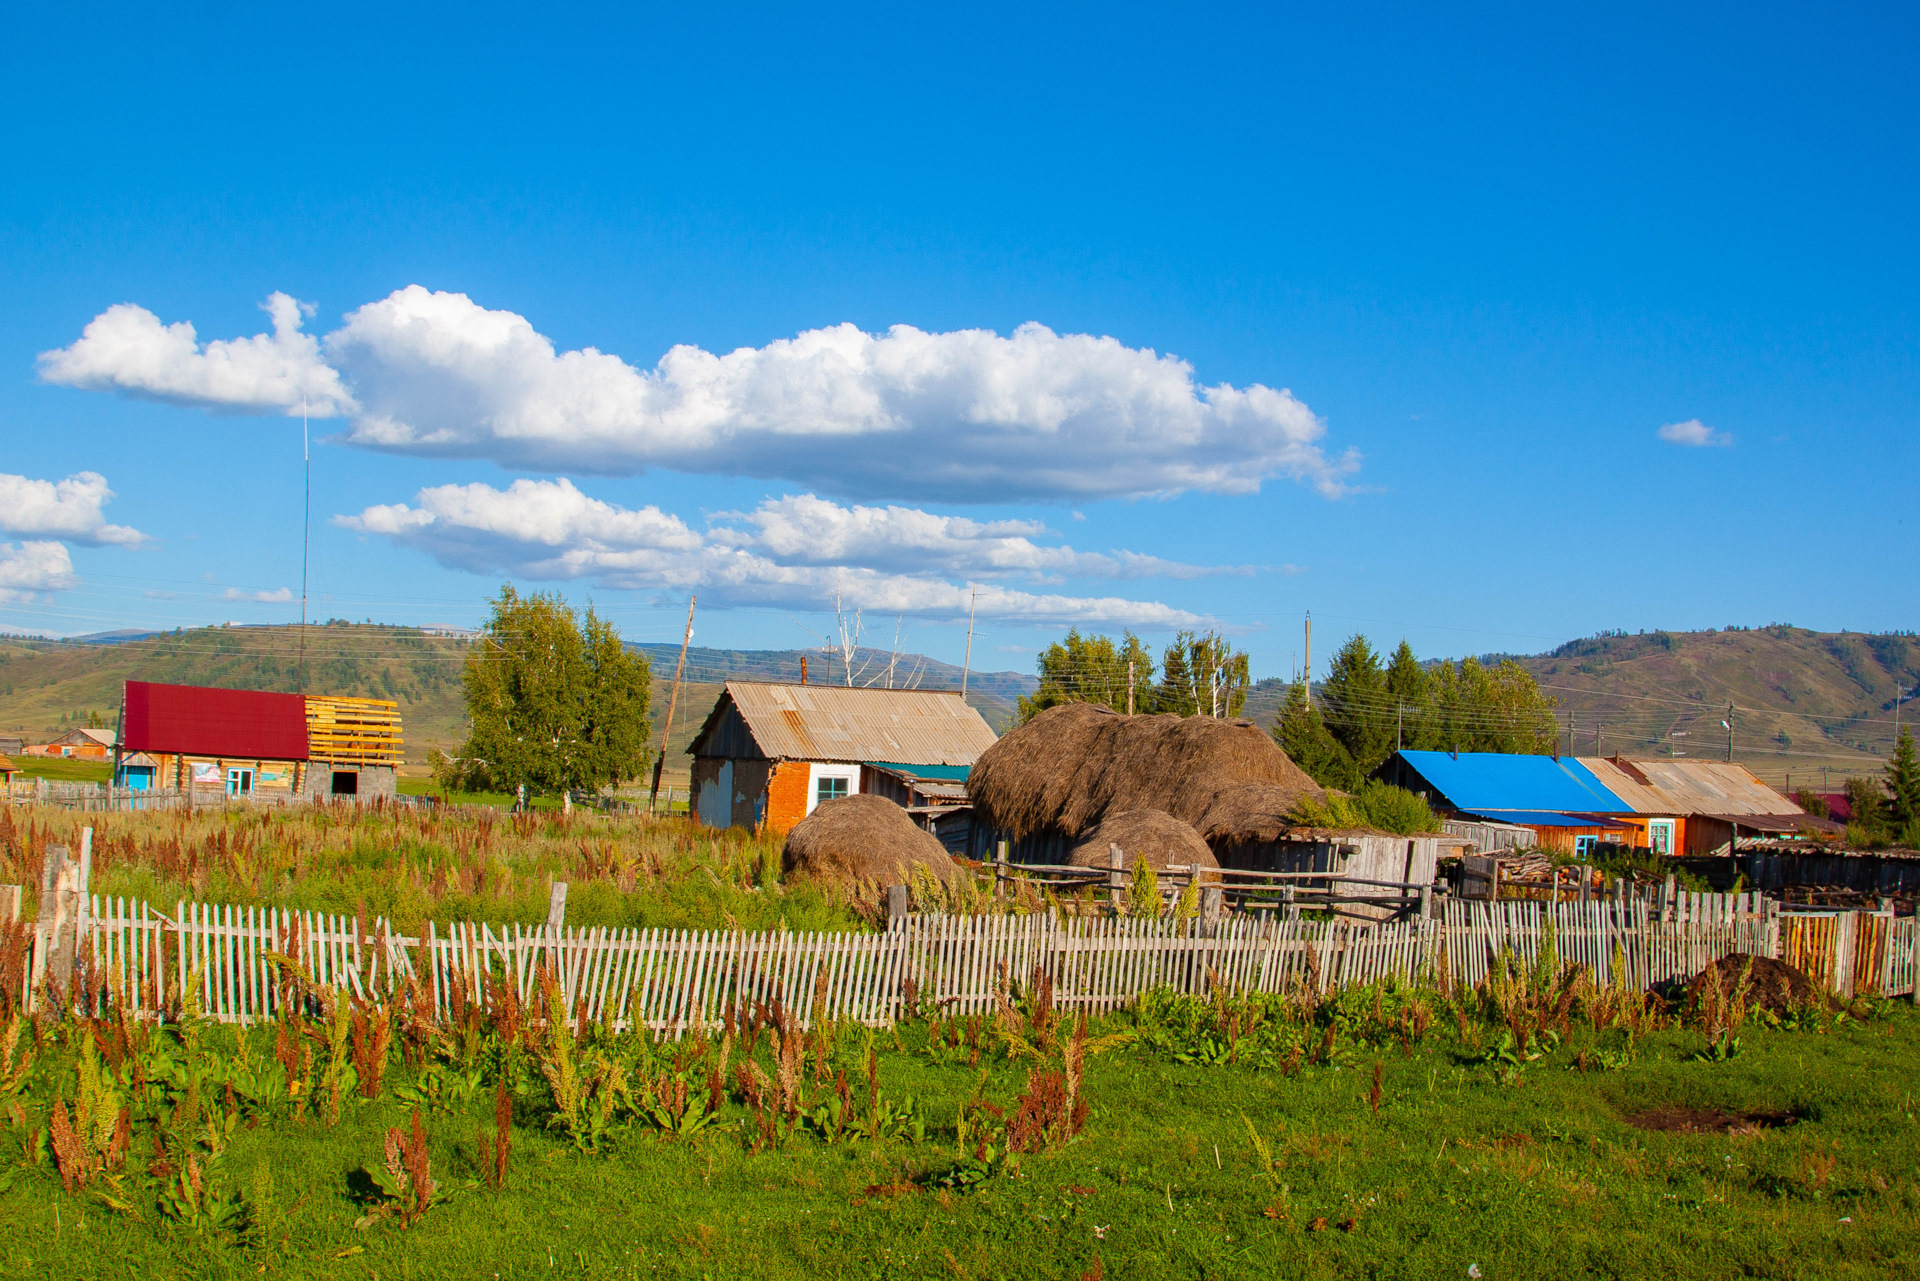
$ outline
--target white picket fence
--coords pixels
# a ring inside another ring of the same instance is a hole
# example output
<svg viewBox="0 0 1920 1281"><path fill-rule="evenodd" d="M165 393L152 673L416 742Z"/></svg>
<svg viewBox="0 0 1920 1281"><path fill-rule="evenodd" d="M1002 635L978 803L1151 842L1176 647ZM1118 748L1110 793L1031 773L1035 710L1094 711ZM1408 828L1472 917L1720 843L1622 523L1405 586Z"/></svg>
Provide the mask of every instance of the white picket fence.
<svg viewBox="0 0 1920 1281"><path fill-rule="evenodd" d="M1916 919L1864 913L1786 914L1755 896L1695 895L1657 911L1645 903L1447 902L1435 916L1376 924L1234 916L1216 923L1038 915L903 918L882 933L508 927L466 923L402 937L384 921L226 905L180 903L170 918L143 904L95 896L81 928L95 981L129 1009L156 1014L190 992L201 1013L226 1022L272 1018L286 983L277 955L297 965L310 982L374 1000L419 979L444 1013L460 988L467 1002L486 1003L485 975L511 980L522 1002L534 1001L542 964L556 977L570 1011L583 1005L588 1017L673 1035L719 1023L728 1011L776 1001L807 1024L821 1016L884 1027L900 1016L912 983L914 1000L952 1014L990 1013L1002 982L1026 983L1037 967L1050 978L1056 1004L1073 1011L1111 1012L1148 990L1274 992L1305 985L1321 992L1378 982L1478 984L1503 955L1530 967L1550 938L1560 960L1588 965L1598 979L1643 989L1691 976L1726 953L1789 956L1837 990L1912 994L1916 985Z"/></svg>

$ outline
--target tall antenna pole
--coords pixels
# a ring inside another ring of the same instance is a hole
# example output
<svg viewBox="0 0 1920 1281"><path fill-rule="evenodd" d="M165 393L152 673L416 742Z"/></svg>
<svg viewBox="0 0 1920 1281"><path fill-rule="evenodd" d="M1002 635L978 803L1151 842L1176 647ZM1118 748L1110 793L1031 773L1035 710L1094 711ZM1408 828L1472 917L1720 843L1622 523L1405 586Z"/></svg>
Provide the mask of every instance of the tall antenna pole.
<svg viewBox="0 0 1920 1281"><path fill-rule="evenodd" d="M975 609L977 602L977 585L975 585L970 596L969 624L963 669L962 695L964 699L967 692L970 673L970 659L974 630Z"/></svg>
<svg viewBox="0 0 1920 1281"><path fill-rule="evenodd" d="M654 815L666 756L669 749L671 730L683 675L686 653L691 638L695 605L698 597L690 595L688 615L663 734L661 750L656 762L649 799L649 814Z"/></svg>
<svg viewBox="0 0 1920 1281"><path fill-rule="evenodd" d="M304 694L308 683L305 654L308 614L308 579L310 540L311 490L311 470L307 399L303 394L302 422L304 485L301 615L299 651L300 689Z"/></svg>
<svg viewBox="0 0 1920 1281"><path fill-rule="evenodd" d="M1308 610L1305 617L1304 662L1302 677L1306 704L1311 708L1311 614Z"/></svg>

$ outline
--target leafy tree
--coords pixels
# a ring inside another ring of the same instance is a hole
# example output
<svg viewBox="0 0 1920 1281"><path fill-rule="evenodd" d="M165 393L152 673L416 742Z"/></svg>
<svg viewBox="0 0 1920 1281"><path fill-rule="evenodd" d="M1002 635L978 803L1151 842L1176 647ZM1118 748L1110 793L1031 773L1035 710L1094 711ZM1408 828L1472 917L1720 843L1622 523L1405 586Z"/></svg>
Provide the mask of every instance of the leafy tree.
<svg viewBox="0 0 1920 1281"><path fill-rule="evenodd" d="M1529 754L1549 754L1558 743L1558 728L1552 713L1557 701L1543 694L1532 675L1510 658L1490 669L1470 657L1457 664L1439 662L1430 675L1429 711L1423 719L1422 740L1415 745L1426 749Z"/></svg>
<svg viewBox="0 0 1920 1281"><path fill-rule="evenodd" d="M1273 728L1273 736L1294 763L1322 786L1352 790L1363 776L1345 746L1329 732L1318 709L1309 703L1305 683L1298 681L1293 684Z"/></svg>
<svg viewBox="0 0 1920 1281"><path fill-rule="evenodd" d="M461 750L464 785L512 789L524 784L531 792L553 794L580 788L595 789L644 772L650 735L650 667L645 656L625 648L614 628L589 608L582 619L556 595L536 594L521 598L511 585L503 585L487 625L470 647L462 674L471 735Z"/></svg>
<svg viewBox="0 0 1920 1281"><path fill-rule="evenodd" d="M1248 657L1218 635L1197 636L1189 631L1180 631L1163 652L1163 678L1155 689L1152 711L1186 716L1201 715L1232 717L1240 716L1251 683Z"/></svg>
<svg viewBox="0 0 1920 1281"><path fill-rule="evenodd" d="M1356 633L1337 652L1321 688L1321 709L1329 732L1341 742L1361 778L1370 774L1394 749L1394 713L1387 687L1387 674L1365 636Z"/></svg>
<svg viewBox="0 0 1920 1281"><path fill-rule="evenodd" d="M1403 638L1386 670L1386 688L1395 718L1396 742L1399 746L1413 747L1423 739L1422 731L1431 697L1431 680L1427 670L1415 656L1408 642Z"/></svg>
<svg viewBox="0 0 1920 1281"><path fill-rule="evenodd" d="M1895 751L1886 769L1886 782L1889 798L1887 805L1890 824L1896 831L1903 832L1920 820L1920 760L1916 760L1916 753L1910 728L1902 727Z"/></svg>
<svg viewBox="0 0 1920 1281"><path fill-rule="evenodd" d="M1128 707L1129 663L1132 671L1136 710L1150 710L1154 664L1150 654L1131 631L1124 633L1121 644L1106 636L1082 636L1076 628L1041 654L1038 660L1040 684L1033 696L1018 699L1018 720L1023 723L1044 709L1068 702L1081 701L1101 704L1125 713Z"/></svg>

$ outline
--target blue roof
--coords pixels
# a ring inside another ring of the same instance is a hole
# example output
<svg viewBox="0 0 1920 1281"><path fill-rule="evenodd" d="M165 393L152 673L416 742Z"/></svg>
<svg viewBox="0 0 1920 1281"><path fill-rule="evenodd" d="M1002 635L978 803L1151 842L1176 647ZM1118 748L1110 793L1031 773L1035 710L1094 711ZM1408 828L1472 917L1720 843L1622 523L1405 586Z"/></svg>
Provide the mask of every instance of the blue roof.
<svg viewBox="0 0 1920 1281"><path fill-rule="evenodd" d="M1432 786L1439 799L1452 809L1475 813L1492 811L1607 812L1632 812L1633 807L1624 802L1575 758L1495 753L1451 753L1440 751L1401 751L1398 756Z"/></svg>
<svg viewBox="0 0 1920 1281"><path fill-rule="evenodd" d="M1494 822L1530 827L1559 827L1572 828L1593 827L1609 829L1630 829L1635 825L1616 819L1593 815L1530 810L1502 810L1483 809L1470 812L1471 816Z"/></svg>
<svg viewBox="0 0 1920 1281"><path fill-rule="evenodd" d="M968 779L970 766L962 765L912 764L877 761L863 762L871 766L894 771L916 778L931 780L963 782Z"/></svg>

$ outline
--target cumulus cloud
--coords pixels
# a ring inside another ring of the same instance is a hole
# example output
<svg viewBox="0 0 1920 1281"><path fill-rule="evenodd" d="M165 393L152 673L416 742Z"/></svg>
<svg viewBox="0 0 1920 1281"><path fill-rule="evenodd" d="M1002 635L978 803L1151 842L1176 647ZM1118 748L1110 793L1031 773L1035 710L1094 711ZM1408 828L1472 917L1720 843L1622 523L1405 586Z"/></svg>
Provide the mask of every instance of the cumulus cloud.
<svg viewBox="0 0 1920 1281"><path fill-rule="evenodd" d="M353 404L336 371L322 359L318 340L302 331L302 313L313 309L278 291L262 305L271 318L273 333L201 344L191 322L164 324L153 312L132 303L115 304L90 322L73 345L40 354L38 364L41 379L52 383L239 414L300 413L304 399L313 415L326 418L351 411Z"/></svg>
<svg viewBox="0 0 1920 1281"><path fill-rule="evenodd" d="M102 507L114 495L104 477L91 471L78 473L56 482L0 473L0 532L18 536L50 536L90 545L134 546L147 540L147 536L132 528L106 523Z"/></svg>
<svg viewBox="0 0 1920 1281"><path fill-rule="evenodd" d="M757 605L814 610L836 593L852 608L939 618L964 617L976 589L980 616L1036 621L1178 627L1204 623L1200 616L1153 601L1033 593L977 581L980 576L1061 572L1114 577L1140 577L1151 564L1194 573L1206 571L1127 553L1085 554L1033 542L1045 527L1029 521L977 522L901 508L841 507L811 495L770 500L749 513L728 514L704 535L655 507L627 510L592 498L564 479L553 481L518 480L503 491L482 483L422 489L411 504L375 505L335 523L422 551L448 567L479 573L506 573L537 580L584 580L617 589L695 591L715 605Z"/></svg>
<svg viewBox="0 0 1920 1281"><path fill-rule="evenodd" d="M221 592L221 600L232 602L273 603L289 603L295 598L290 588L263 589L253 590L230 587Z"/></svg>
<svg viewBox="0 0 1920 1281"><path fill-rule="evenodd" d="M1731 446L1735 441L1732 435L1713 428L1696 419L1666 424L1658 429L1658 438L1667 443L1691 447Z"/></svg>
<svg viewBox="0 0 1920 1281"><path fill-rule="evenodd" d="M324 341L321 365L294 312L272 335L197 348L190 325L163 326L151 314L125 304L98 317L75 346L42 356L42 376L53 381L156 395L240 413L296 409L300 390L350 418L346 440L366 448L416 455L487 459L512 468L629 475L650 468L783 479L849 497L934 497L950 502L1255 492L1264 480L1285 476L1337 495L1359 463L1356 453L1328 456L1323 422L1285 388L1199 384L1188 362L1104 337L1065 334L1029 322L1005 337L983 329L931 334L903 324L876 335L846 323L723 354L677 345L647 369L591 347L561 352L523 316L415 285L355 309ZM257 374L215 378L206 362L229 347L259 355Z"/></svg>
<svg viewBox="0 0 1920 1281"><path fill-rule="evenodd" d="M17 544L0 542L0 603L25 603L49 591L70 589L78 584L67 548L60 542L33 540Z"/></svg>

